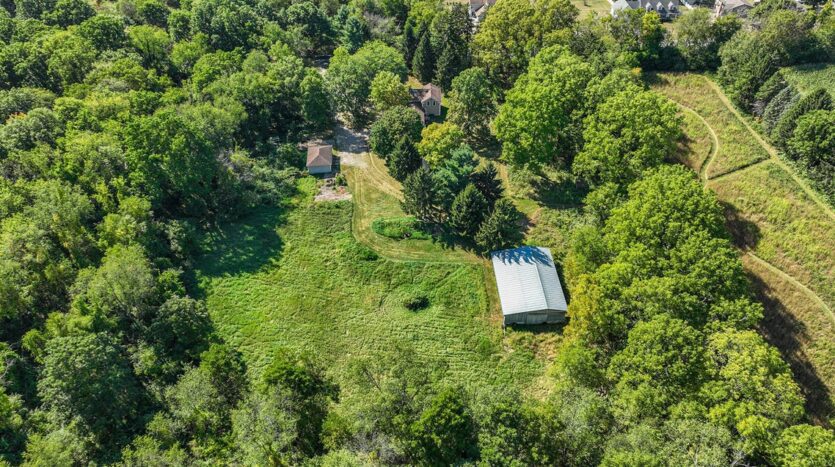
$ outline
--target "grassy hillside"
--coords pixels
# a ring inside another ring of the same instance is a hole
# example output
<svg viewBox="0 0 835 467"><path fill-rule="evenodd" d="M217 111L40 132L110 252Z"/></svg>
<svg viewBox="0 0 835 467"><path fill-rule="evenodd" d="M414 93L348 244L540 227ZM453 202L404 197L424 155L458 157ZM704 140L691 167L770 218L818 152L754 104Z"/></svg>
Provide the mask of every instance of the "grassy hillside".
<svg viewBox="0 0 835 467"><path fill-rule="evenodd" d="M302 193L294 205L285 211L265 209L241 222L227 226L205 242L209 252L200 262L198 280L205 294L210 313L221 334L243 352L253 371L259 372L275 352L285 347L316 354L350 395L351 389L344 377L348 365L357 357L372 356L398 342L408 342L420 355L441 359L449 365L449 377L460 383L480 386L500 383L522 388L529 386L542 372L544 365L523 347L510 352L504 350L501 329L491 317L483 267L477 263L441 263L392 261L381 257L355 240L351 232L351 202L312 202L313 179L305 179L302 184ZM428 298L429 307L412 312L403 306L406 299L421 296Z"/></svg>
<svg viewBox="0 0 835 467"><path fill-rule="evenodd" d="M809 93L819 88L826 88L830 93L835 94L835 64L822 64L808 64L785 68L783 69L784 75L788 81L792 84L803 94Z"/></svg>
<svg viewBox="0 0 835 467"><path fill-rule="evenodd" d="M829 209L817 201L779 159L770 156L767 149L735 114L705 77L693 74L663 74L653 80L653 87L703 118L685 119L685 137L680 147L679 158L690 167L700 167L708 187L715 191L726 208L728 224L738 246L744 251L743 261L751 276L756 294L767 309L762 331L770 341L779 347L806 393L809 411L819 420L835 415L832 395L835 390L835 346L831 338L835 325L835 318L831 311L835 306L835 284L831 281L835 271L835 219Z"/></svg>
<svg viewBox="0 0 835 467"><path fill-rule="evenodd" d="M693 74L662 74L653 79L653 88L669 97L681 105L692 110L708 122L720 142L716 156L703 170L706 177L711 178L725 174L767 158L769 153L761 146L751 141L751 134L739 119L718 99L703 76ZM691 138L704 140L704 133L690 135ZM704 160L703 152L693 158Z"/></svg>

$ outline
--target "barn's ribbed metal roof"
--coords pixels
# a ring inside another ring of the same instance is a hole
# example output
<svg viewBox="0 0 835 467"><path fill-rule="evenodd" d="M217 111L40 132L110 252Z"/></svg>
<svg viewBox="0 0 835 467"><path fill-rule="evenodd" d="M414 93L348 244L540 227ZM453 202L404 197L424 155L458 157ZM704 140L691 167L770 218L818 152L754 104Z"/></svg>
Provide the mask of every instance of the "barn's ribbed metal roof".
<svg viewBox="0 0 835 467"><path fill-rule="evenodd" d="M567 311L567 304L549 248L525 246L520 248L497 251L491 253L502 309L504 315L548 310L559 311Z"/></svg>

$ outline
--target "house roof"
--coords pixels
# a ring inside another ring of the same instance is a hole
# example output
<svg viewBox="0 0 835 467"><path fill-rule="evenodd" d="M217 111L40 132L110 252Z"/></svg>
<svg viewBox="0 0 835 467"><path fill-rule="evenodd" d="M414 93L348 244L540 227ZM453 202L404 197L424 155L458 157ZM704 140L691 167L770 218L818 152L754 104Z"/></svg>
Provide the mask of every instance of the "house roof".
<svg viewBox="0 0 835 467"><path fill-rule="evenodd" d="M567 311L567 304L550 250L542 247L525 246L519 248L492 252L491 256L497 283L503 314L507 315L546 310Z"/></svg>
<svg viewBox="0 0 835 467"><path fill-rule="evenodd" d="M314 145L308 147L307 154L307 167L327 166L331 166L333 158L332 149L332 145Z"/></svg>
<svg viewBox="0 0 835 467"><path fill-rule="evenodd" d="M437 86L430 83L423 86L423 94L421 98L421 102L423 102L430 98L430 97L439 102L441 102L442 98L442 93L441 89Z"/></svg>

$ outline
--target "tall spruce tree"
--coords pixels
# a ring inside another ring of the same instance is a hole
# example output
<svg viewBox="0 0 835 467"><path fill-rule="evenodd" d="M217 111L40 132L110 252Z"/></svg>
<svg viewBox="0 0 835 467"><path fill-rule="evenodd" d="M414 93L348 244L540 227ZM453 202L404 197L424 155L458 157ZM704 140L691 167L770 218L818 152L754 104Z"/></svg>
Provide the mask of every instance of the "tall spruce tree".
<svg viewBox="0 0 835 467"><path fill-rule="evenodd" d="M497 200L501 198L504 192L504 188L501 180L498 175L498 171L496 165L489 161L486 165L476 170L471 176L471 181L484 197L488 204L490 210L492 210Z"/></svg>
<svg viewBox="0 0 835 467"><path fill-rule="evenodd" d="M426 167L422 167L407 177L403 184L403 191L404 199L402 203L403 210L408 214L414 215L420 220L428 222L434 221L437 208L437 192L434 179L430 170Z"/></svg>
<svg viewBox="0 0 835 467"><path fill-rule="evenodd" d="M419 37L412 21L407 21L404 26L403 37L402 36L401 48L408 68L411 69L413 62L414 54L419 42L420 37Z"/></svg>
<svg viewBox="0 0 835 467"><path fill-rule="evenodd" d="M389 157L388 164L391 175L397 180L402 182L410 175L421 167L421 158L411 138L407 136L402 136L394 150Z"/></svg>
<svg viewBox="0 0 835 467"><path fill-rule="evenodd" d="M417 48L413 57L412 70L413 75L417 77L422 83L430 83L434 77L435 63L435 58L430 39L430 32L426 29L424 29Z"/></svg>
<svg viewBox="0 0 835 467"><path fill-rule="evenodd" d="M475 237L476 242L481 249L485 252L497 250L514 246L520 242L522 237L518 224L520 213L508 198L502 198L496 202L494 209L491 215L484 221Z"/></svg>
<svg viewBox="0 0 835 467"><path fill-rule="evenodd" d="M473 238L478 231L481 224L488 212L488 205L487 201L479 190L472 184L468 184L454 199L450 212L450 224L459 235L469 238Z"/></svg>

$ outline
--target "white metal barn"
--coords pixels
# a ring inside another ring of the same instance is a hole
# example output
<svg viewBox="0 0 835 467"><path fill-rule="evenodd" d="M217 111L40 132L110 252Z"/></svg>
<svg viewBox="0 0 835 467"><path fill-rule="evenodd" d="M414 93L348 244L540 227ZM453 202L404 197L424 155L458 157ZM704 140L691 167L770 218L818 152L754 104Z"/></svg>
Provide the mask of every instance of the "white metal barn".
<svg viewBox="0 0 835 467"><path fill-rule="evenodd" d="M550 250L542 247L525 246L520 248L496 251L491 254L505 325L514 324L541 324L565 322L567 303Z"/></svg>

